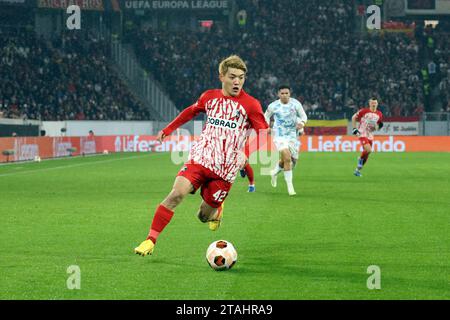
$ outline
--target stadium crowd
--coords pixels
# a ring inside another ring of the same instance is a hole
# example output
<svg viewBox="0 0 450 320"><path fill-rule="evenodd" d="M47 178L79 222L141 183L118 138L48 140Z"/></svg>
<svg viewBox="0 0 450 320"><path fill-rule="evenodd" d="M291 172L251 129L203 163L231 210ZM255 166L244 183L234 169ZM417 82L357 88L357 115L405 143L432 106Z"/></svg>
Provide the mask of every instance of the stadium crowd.
<svg viewBox="0 0 450 320"><path fill-rule="evenodd" d="M138 120L149 119L149 113L131 94L126 86L116 75L108 64L106 43L88 34L68 33L55 37L51 42L38 37L33 33L22 29L13 33L6 32L0 28L0 117L29 119L56 120Z"/></svg>
<svg viewBox="0 0 450 320"><path fill-rule="evenodd" d="M430 44L429 36L434 32L428 29L414 36L403 33L359 33L355 24L355 8L352 0L342 1L337 4L334 0L315 1L301 0L294 1L284 0L237 0L238 10L246 12L246 18L232 30L215 24L209 32L155 30L149 27L133 28L124 34L124 39L132 44L141 64L167 91L179 109L187 108L205 89L219 87L217 64L223 58L231 54L239 54L247 61L249 69L246 90L261 100L264 109L276 96L276 87L281 83L290 84L309 115L316 118L346 115L348 117L366 102L369 97L376 95L380 98L382 111L389 116L419 115L430 106L430 91L436 86L443 110L450 110L450 98L449 35L437 30ZM152 117L110 67L107 43L88 34L68 32L49 41L39 38L31 30L13 34L5 33L0 29L0 117L51 120L148 120Z"/></svg>
<svg viewBox="0 0 450 320"><path fill-rule="evenodd" d="M214 27L210 32L196 33L190 32L156 31L149 28L142 30L137 29L132 32L131 38L141 62L165 87L179 108L187 107L205 89L218 86L217 65L219 59L233 53L239 54L248 62L249 72L246 86L249 92L259 98L265 107L276 97L276 86L280 83L292 84L296 96L302 101L307 113L350 114L366 103L368 97L375 94L381 98L383 112L389 115L409 115L423 109L423 98L418 55L419 47L415 39L404 34L371 35L364 37L355 31L353 6L351 1L341 2L336 6L332 0L318 2L305 0L289 1L254 0L250 1L238 1L239 9L247 12L247 21L232 32ZM311 12L315 13L311 20Z"/></svg>
<svg viewBox="0 0 450 320"><path fill-rule="evenodd" d="M438 94L439 104L442 112L450 112L450 30L450 22L437 27L434 33L436 41L436 46L433 50L431 62L436 65L436 80L432 82L438 87Z"/></svg>

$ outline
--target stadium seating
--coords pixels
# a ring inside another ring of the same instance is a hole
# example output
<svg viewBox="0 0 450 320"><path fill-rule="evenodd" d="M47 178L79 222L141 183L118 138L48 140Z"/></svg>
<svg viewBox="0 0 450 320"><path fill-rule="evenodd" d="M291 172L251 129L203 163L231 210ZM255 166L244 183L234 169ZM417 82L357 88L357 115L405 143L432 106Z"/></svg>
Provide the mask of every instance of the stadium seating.
<svg viewBox="0 0 450 320"><path fill-rule="evenodd" d="M68 33L56 38L50 42L38 37L31 31L20 30L12 32L6 31L0 27L0 103L0 116L7 118L40 119L45 120L149 120L150 114L143 107L130 93L128 89L117 76L108 63L108 47L105 42L88 34Z"/></svg>
<svg viewBox="0 0 450 320"><path fill-rule="evenodd" d="M438 89L438 101L437 102L441 109L437 111L450 112L450 31L450 23L447 22L435 30L436 48L433 52L432 60L436 63L437 67L437 71L436 80L434 83Z"/></svg>
<svg viewBox="0 0 450 320"><path fill-rule="evenodd" d="M253 1L238 1L239 8L246 10L248 15L247 24L232 31L214 28L207 33L157 31L150 29L131 31L129 35L142 64L162 83L180 109L186 107L205 89L218 86L217 65L219 59L233 53L243 56L250 70L246 86L249 92L259 98L265 107L275 97L276 85L282 82L290 83L309 114L319 118L325 114L350 114L365 102L370 95L377 94L382 98L382 110L387 114L410 115L423 103L422 80L419 76L420 68L418 56L418 45L413 37L400 33L364 36L355 30L354 9L350 1L335 6L332 0L318 2L304 0L292 1L284 0L278 1L257 0ZM315 12L315 19L311 19L310 12Z"/></svg>
<svg viewBox="0 0 450 320"><path fill-rule="evenodd" d="M131 43L142 66L160 83L179 109L187 108L205 89L219 87L217 66L220 59L234 53L241 55L248 62L249 71L246 90L261 100L264 109L276 96L276 86L281 83L288 83L294 88L294 96L301 100L308 115L316 119L348 117L366 102L367 98L375 94L381 98L381 109L386 116L402 116L419 115L424 111L430 111L430 105L437 101L443 112L450 110L449 36L445 26L434 30L427 29L414 35L400 32L363 34L356 28L354 1L344 1L336 6L334 0L315 1L299 0L295 1L237 0L237 7L247 11L247 22L229 30L225 27L213 27L210 32L154 30L150 28L133 28L124 33L123 40ZM107 42L84 33L67 33L50 41L37 37L31 29L12 32L0 25L0 117L51 120L150 120L151 115L134 96L111 68ZM422 74L431 60L437 65L437 73L431 84L435 96L430 103L428 83ZM429 48L426 41L432 34L435 47ZM313 20L310 12L315 12Z"/></svg>

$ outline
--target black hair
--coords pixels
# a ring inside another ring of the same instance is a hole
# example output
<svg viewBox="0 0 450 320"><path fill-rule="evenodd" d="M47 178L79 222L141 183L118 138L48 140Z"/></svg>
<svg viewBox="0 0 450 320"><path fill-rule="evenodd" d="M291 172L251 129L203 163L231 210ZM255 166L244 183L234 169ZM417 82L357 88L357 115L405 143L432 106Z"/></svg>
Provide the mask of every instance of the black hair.
<svg viewBox="0 0 450 320"><path fill-rule="evenodd" d="M286 84L283 84L278 87L278 91L285 89L289 89L287 90L292 91L290 86Z"/></svg>

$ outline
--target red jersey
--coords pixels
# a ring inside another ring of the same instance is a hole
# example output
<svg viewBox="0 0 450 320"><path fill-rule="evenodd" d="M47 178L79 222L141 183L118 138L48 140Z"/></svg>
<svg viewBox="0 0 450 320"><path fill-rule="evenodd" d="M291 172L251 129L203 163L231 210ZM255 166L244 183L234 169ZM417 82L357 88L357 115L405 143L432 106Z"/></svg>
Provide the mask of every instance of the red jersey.
<svg viewBox="0 0 450 320"><path fill-rule="evenodd" d="M382 122L383 114L378 110L374 112L371 111L370 108L363 108L357 112L356 120L360 123L358 129L360 133L360 137L367 138L373 140L373 133L376 129L377 123L378 125Z"/></svg>
<svg viewBox="0 0 450 320"><path fill-rule="evenodd" d="M236 177L239 168L241 152L247 139L247 131L252 128L256 130L267 129L268 127L263 114L260 102L242 90L240 94L236 97L224 96L221 89L217 89L204 92L195 104L187 108L173 121L163 130L164 134L168 135L175 130L202 112L206 113L207 119L199 140L193 145L188 159L207 168L226 181L233 183Z"/></svg>

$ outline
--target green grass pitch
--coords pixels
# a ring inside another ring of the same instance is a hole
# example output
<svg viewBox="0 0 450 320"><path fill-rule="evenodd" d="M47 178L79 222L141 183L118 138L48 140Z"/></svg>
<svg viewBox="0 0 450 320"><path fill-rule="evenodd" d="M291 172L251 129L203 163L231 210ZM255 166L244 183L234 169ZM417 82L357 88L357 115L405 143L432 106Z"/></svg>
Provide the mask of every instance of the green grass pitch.
<svg viewBox="0 0 450 320"><path fill-rule="evenodd" d="M226 201L223 224L217 232L212 232L195 217L201 199L199 194L187 197L177 209L172 221L161 235L153 256L143 258L134 254L133 249L146 237L155 207L169 192L180 166L172 164L169 154L116 154L0 166L1 213L0 218L0 299L332 299L450 299L450 154L414 153L398 154L378 153L371 156L361 179L351 175L356 164L357 153L303 153L295 172L296 197L288 197L283 177L279 176L277 189L270 187L270 177L258 175L259 166L255 165L257 191L254 195L246 192L247 180L238 177ZM205 251L211 242L219 239L230 240L237 249L239 257L234 269L226 272L215 272L206 264ZM81 273L81 290L68 290L66 282L69 276L66 269L72 265L80 266ZM367 268L372 265L379 266L381 273L381 289L369 290Z"/></svg>

